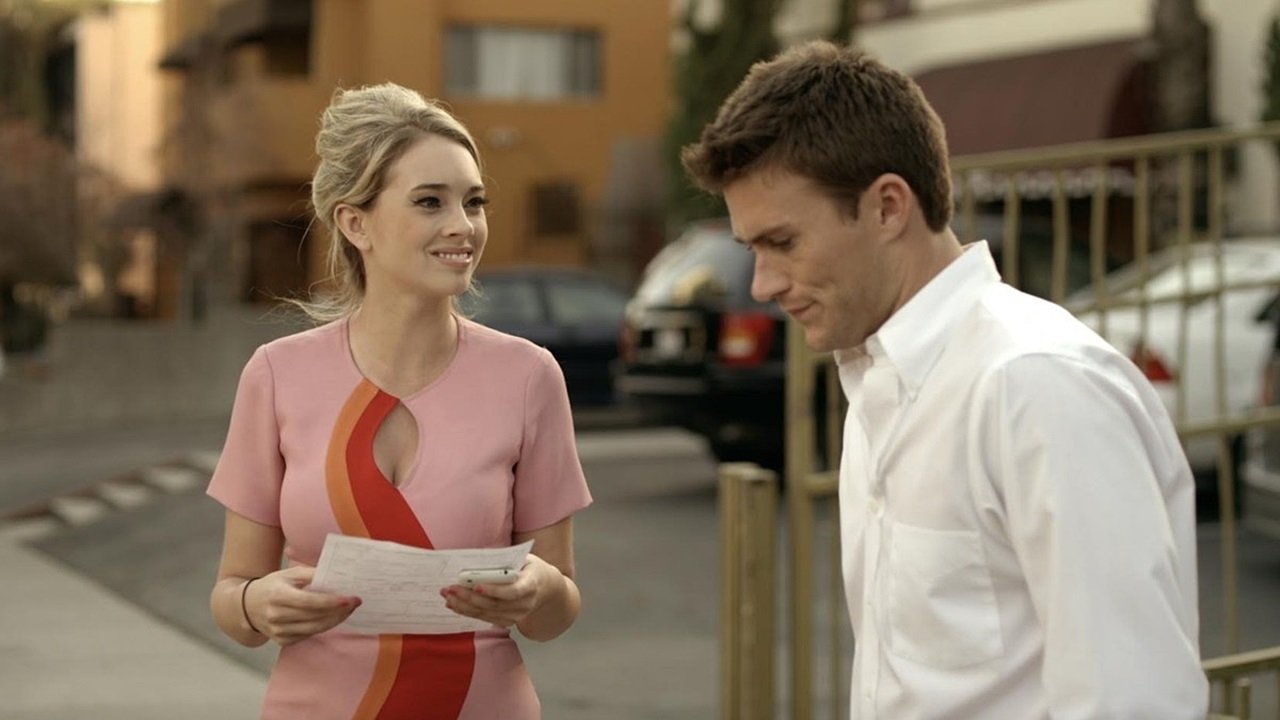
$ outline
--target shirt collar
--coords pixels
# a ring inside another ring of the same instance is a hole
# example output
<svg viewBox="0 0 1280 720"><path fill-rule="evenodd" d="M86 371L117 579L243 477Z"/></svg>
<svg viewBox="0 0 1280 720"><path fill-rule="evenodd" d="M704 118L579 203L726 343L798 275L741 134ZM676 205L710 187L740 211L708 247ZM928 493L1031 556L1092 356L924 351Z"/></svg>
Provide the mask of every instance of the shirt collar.
<svg viewBox="0 0 1280 720"><path fill-rule="evenodd" d="M975 304L983 290L1001 280L986 240L965 246L962 254L935 276L888 319L875 334L868 338L864 346L837 351L836 360L839 365L859 366L869 355L872 363L887 362L896 372L910 396L914 399L949 340L954 326Z"/></svg>

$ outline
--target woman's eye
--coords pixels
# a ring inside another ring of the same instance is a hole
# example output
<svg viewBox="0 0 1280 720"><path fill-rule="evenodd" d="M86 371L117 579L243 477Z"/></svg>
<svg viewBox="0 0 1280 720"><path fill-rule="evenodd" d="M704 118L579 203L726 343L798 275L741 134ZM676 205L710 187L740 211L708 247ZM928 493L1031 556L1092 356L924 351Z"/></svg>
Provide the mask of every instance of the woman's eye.
<svg viewBox="0 0 1280 720"><path fill-rule="evenodd" d="M416 205L432 209L440 208L440 199L433 196L427 196L416 201Z"/></svg>
<svg viewBox="0 0 1280 720"><path fill-rule="evenodd" d="M475 209L482 209L490 203L489 198L482 196L472 197L468 202L468 207Z"/></svg>

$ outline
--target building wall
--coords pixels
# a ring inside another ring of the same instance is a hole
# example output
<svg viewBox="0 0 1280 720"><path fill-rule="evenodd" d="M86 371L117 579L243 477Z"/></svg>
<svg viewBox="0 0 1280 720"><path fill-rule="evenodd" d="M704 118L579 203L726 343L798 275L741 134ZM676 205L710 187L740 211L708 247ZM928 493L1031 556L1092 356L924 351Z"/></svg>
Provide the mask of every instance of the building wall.
<svg viewBox="0 0 1280 720"><path fill-rule="evenodd" d="M157 189L160 179L157 156L161 135L161 78L157 67L162 40L160 7L154 3L118 2L106 10L87 14L79 20L77 28L77 148L81 159L111 176L128 190L144 191Z"/></svg>
<svg viewBox="0 0 1280 720"><path fill-rule="evenodd" d="M600 3L593 0L552 0L520 6L518 11L500 0L456 0L447 6L444 24L504 24L527 26L599 28L602 34L602 95L596 99L546 103L478 101L444 96L472 131L481 147L492 187L491 239L486 261L499 265L520 260L583 265L587 259L593 214L600 208L614 150L619 140L661 137L669 107L668 39L671 27L664 0L646 0L624 3ZM569 181L581 187L581 206L585 214L583 232L576 238L536 238L531 234L531 189L536 182ZM441 88L441 78L437 75L429 87Z"/></svg>
<svg viewBox="0 0 1280 720"><path fill-rule="evenodd" d="M658 139L663 131L669 104L669 0L634 0L624 3L601 3L594 0L541 0L536 3L512 3L506 0L314 0L310 72L305 76L272 76L266 72L263 46L256 42L235 49L229 56L231 79L217 90L211 111L221 140L212 175L229 193L229 214L239 217L242 226L305 211L306 183L315 167L314 140L319 115L337 88L392 81L444 100L476 135L491 187L490 244L486 254L486 266L538 261L579 265L591 262L592 217L601 200L616 145L637 138ZM445 89L445 37L453 24L599 30L602 43L602 91L598 97L547 102L485 100L447 96ZM530 236L531 186L543 181L570 181L581 187L582 233L534 241ZM209 25L216 13L218 2L180 8L188 0L166 0L169 46ZM313 231L315 241L308 248L311 280L325 276L324 256L328 239Z"/></svg>
<svg viewBox="0 0 1280 720"><path fill-rule="evenodd" d="M1213 64L1212 85L1214 118L1220 123L1232 126L1250 125L1258 122L1265 102L1262 91L1266 37L1271 21L1280 11L1280 3L1272 0L1202 0L1202 14L1213 30ZM1280 178L1277 171L1277 156L1271 144L1253 143L1241 155L1241 179L1225 199L1230 214L1238 218L1236 231L1242 233L1274 232L1280 228Z"/></svg>
<svg viewBox="0 0 1280 720"><path fill-rule="evenodd" d="M1074 46L1150 35L1153 0L912 0L912 15L866 25L856 31L856 42L892 66L913 75L930 69ZM1274 0L1199 0L1200 13L1211 27L1212 115L1221 125L1250 125L1256 123L1263 103L1260 92L1265 34L1268 21L1280 8ZM1280 229L1280 187L1277 183L1275 155L1269 148L1260 143L1243 149L1241 176L1228 195L1230 232L1243 234Z"/></svg>
<svg viewBox="0 0 1280 720"><path fill-rule="evenodd" d="M1014 0L1010 2L982 2L978 0L912 0L912 15L867 25L857 30L857 42L892 67L913 75L931 69L988 59L1041 52L1058 48L1141 36L1147 33L1150 25L1149 0Z"/></svg>

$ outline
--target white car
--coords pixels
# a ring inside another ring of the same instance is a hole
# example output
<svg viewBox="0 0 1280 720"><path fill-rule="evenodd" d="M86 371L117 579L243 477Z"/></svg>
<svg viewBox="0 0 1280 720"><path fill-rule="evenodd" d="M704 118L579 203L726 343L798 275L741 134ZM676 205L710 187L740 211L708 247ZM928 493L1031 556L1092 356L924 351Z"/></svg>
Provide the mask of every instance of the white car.
<svg viewBox="0 0 1280 720"><path fill-rule="evenodd" d="M1182 262L1180 248L1168 247L1149 256L1144 298L1148 301L1146 335L1141 338L1142 308L1132 302L1142 300L1140 269L1132 264L1106 277L1109 300L1126 304L1104 313L1090 307L1095 299L1092 288L1074 294L1064 305L1134 361L1153 383L1178 427L1219 419L1216 377L1217 271L1213 245L1202 242L1189 246L1189 263ZM1280 282L1280 238L1229 239L1223 243L1223 274L1227 285L1256 282L1258 286L1225 291L1223 323L1225 358L1225 418L1235 417L1258 405L1259 377L1269 357ZM1184 443L1189 462L1197 473L1217 468L1217 436L1203 434ZM1179 341L1183 331L1183 302L1176 299L1188 294L1192 297L1185 309L1186 361L1179 362ZM1178 388L1184 393L1183 414L1179 415ZM1242 442L1235 437L1232 452L1241 453Z"/></svg>
<svg viewBox="0 0 1280 720"><path fill-rule="evenodd" d="M1254 529L1280 539L1280 425L1268 425L1251 431L1246 462L1242 470L1245 522ZM1262 404L1270 406L1280 405L1280 313L1272 324L1275 333L1270 357L1262 376L1260 398Z"/></svg>

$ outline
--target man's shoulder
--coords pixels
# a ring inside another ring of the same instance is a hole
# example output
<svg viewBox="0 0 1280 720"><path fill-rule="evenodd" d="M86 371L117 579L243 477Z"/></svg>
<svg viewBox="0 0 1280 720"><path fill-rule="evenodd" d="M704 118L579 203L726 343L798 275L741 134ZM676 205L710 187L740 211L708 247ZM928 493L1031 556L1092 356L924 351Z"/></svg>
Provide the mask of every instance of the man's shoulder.
<svg viewBox="0 0 1280 720"><path fill-rule="evenodd" d="M985 355L993 361L1007 362L1023 356L1057 357L1066 360L1093 360L1099 358L1120 357L1118 352L1083 322L1059 305L1001 284L994 286L983 295L969 319L970 326L960 338L980 344L987 350Z"/></svg>

